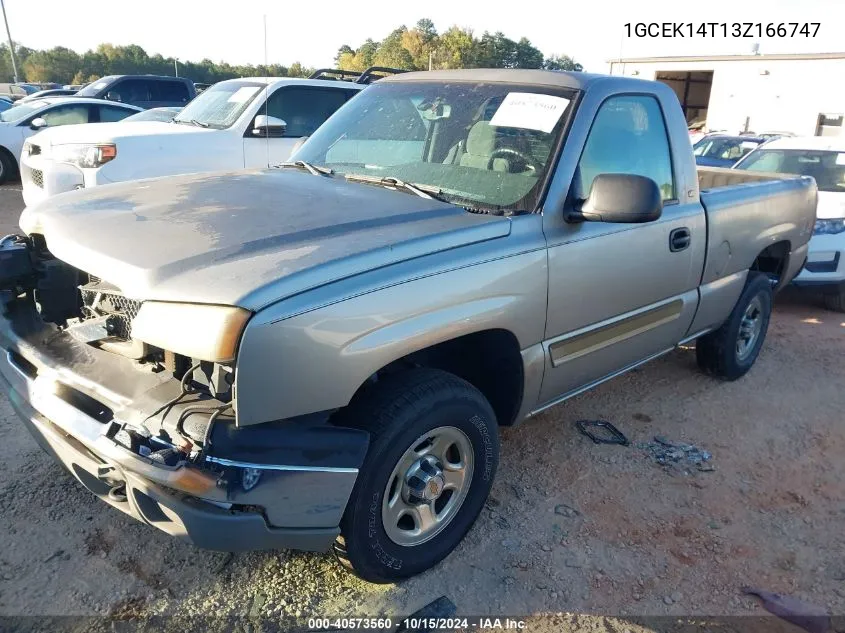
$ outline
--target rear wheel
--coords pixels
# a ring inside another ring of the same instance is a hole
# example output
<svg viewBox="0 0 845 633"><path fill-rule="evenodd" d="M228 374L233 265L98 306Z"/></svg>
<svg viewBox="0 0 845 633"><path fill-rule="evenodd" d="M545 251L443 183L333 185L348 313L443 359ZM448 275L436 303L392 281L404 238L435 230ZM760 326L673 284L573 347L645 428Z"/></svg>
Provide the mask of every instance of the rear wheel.
<svg viewBox="0 0 845 633"><path fill-rule="evenodd" d="M750 273L745 287L727 321L718 329L698 339L696 346L696 355L699 366L705 372L725 380L736 380L745 374L753 365L762 347L767 332L772 308L772 293L771 282L765 274L757 273Z"/></svg>
<svg viewBox="0 0 845 633"><path fill-rule="evenodd" d="M341 537L335 545L335 552L340 560L362 578L372 582L391 582L420 573L441 561L459 544L476 519L490 491L498 462L499 446L494 413L484 396L469 383L451 374L437 370L421 368L386 377L374 385L345 411L343 423L367 430L371 433L371 443L341 524Z"/></svg>

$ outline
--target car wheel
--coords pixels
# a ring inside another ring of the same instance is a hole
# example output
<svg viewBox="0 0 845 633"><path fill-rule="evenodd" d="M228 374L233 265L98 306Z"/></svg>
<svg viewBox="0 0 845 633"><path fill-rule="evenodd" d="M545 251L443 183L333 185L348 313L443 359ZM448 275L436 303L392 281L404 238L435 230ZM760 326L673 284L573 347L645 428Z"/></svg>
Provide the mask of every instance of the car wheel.
<svg viewBox="0 0 845 633"><path fill-rule="evenodd" d="M756 360L766 336L772 308L772 291L770 279L762 273L750 273L745 287L727 321L718 329L699 338L696 344L696 356L699 367L705 372L725 380L736 380L748 372Z"/></svg>
<svg viewBox="0 0 845 633"><path fill-rule="evenodd" d="M829 310L837 312L845 312L845 284L843 284L834 291L829 293L824 293L824 301L825 307Z"/></svg>
<svg viewBox="0 0 845 633"><path fill-rule="evenodd" d="M0 184L3 184L15 175L16 171L16 165L13 158L5 151L0 147Z"/></svg>
<svg viewBox="0 0 845 633"><path fill-rule="evenodd" d="M417 574L437 564L457 546L475 521L489 494L498 464L499 446L495 414L485 397L473 386L454 375L438 370L419 368L386 377L367 389L343 414L344 422L369 431L371 438L369 449L341 523L341 535L334 547L338 559L363 579L378 583L391 582Z"/></svg>

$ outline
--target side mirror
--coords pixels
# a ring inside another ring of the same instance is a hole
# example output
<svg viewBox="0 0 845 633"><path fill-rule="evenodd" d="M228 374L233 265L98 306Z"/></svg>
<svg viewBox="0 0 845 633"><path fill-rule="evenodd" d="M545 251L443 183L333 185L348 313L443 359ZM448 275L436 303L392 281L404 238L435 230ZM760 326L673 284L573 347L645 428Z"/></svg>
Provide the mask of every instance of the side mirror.
<svg viewBox="0 0 845 633"><path fill-rule="evenodd" d="M117 93L113 91L109 91L104 95L104 99L112 101L119 102L121 101L120 95Z"/></svg>
<svg viewBox="0 0 845 633"><path fill-rule="evenodd" d="M285 133L287 122L276 117L260 114L255 117L253 125L252 134L256 136L280 137Z"/></svg>
<svg viewBox="0 0 845 633"><path fill-rule="evenodd" d="M576 210L569 212L565 218L567 222L581 222L586 221L616 223L645 223L659 219L662 213L662 195L656 182L648 177L629 174L609 174L597 175L593 181L589 196Z"/></svg>
<svg viewBox="0 0 845 633"><path fill-rule="evenodd" d="M30 128L34 130L39 130L44 128L48 126L47 122L44 118L38 117L30 121Z"/></svg>

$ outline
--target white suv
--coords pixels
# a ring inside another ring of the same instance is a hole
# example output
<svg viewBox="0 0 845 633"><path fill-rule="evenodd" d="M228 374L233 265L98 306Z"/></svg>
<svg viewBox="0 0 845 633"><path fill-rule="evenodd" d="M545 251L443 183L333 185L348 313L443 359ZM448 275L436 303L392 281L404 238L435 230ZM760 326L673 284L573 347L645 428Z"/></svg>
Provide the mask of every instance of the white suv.
<svg viewBox="0 0 845 633"><path fill-rule="evenodd" d="M827 308L845 313L845 137L790 137L777 139L766 143L749 153L734 165L734 169L807 175L815 178L818 188L817 218L812 239L809 243L808 260L803 270L793 281L794 285L818 287L824 295Z"/></svg>
<svg viewBox="0 0 845 633"><path fill-rule="evenodd" d="M169 123L149 121L75 126L45 130L26 141L21 158L21 174L24 201L28 206L58 193L115 182L178 174L268 167L286 161L299 139L309 136L337 109L364 87L372 77L365 72L356 82L333 79L247 78L228 80L214 84L194 99Z"/></svg>

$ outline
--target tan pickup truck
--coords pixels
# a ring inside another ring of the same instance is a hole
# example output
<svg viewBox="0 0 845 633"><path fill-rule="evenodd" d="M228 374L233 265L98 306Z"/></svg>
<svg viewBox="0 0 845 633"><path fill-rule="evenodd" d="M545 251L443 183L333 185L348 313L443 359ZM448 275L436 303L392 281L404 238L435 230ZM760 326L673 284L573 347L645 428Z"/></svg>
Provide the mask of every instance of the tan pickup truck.
<svg viewBox="0 0 845 633"><path fill-rule="evenodd" d="M527 70L473 70L406 74L379 81L343 105L287 162L276 169L146 180L62 194L26 209L20 221L26 233L2 243L1 384L31 432L86 488L115 508L201 547L225 550L292 548L333 551L368 581L387 582L419 573L446 557L472 526L490 490L499 460L498 427L514 424L685 343L695 342L699 364L708 373L732 381L752 368L765 339L774 293L802 269L815 219L817 188L811 177L783 178L713 169L697 174L684 118L673 91L659 83L619 77Z"/></svg>

